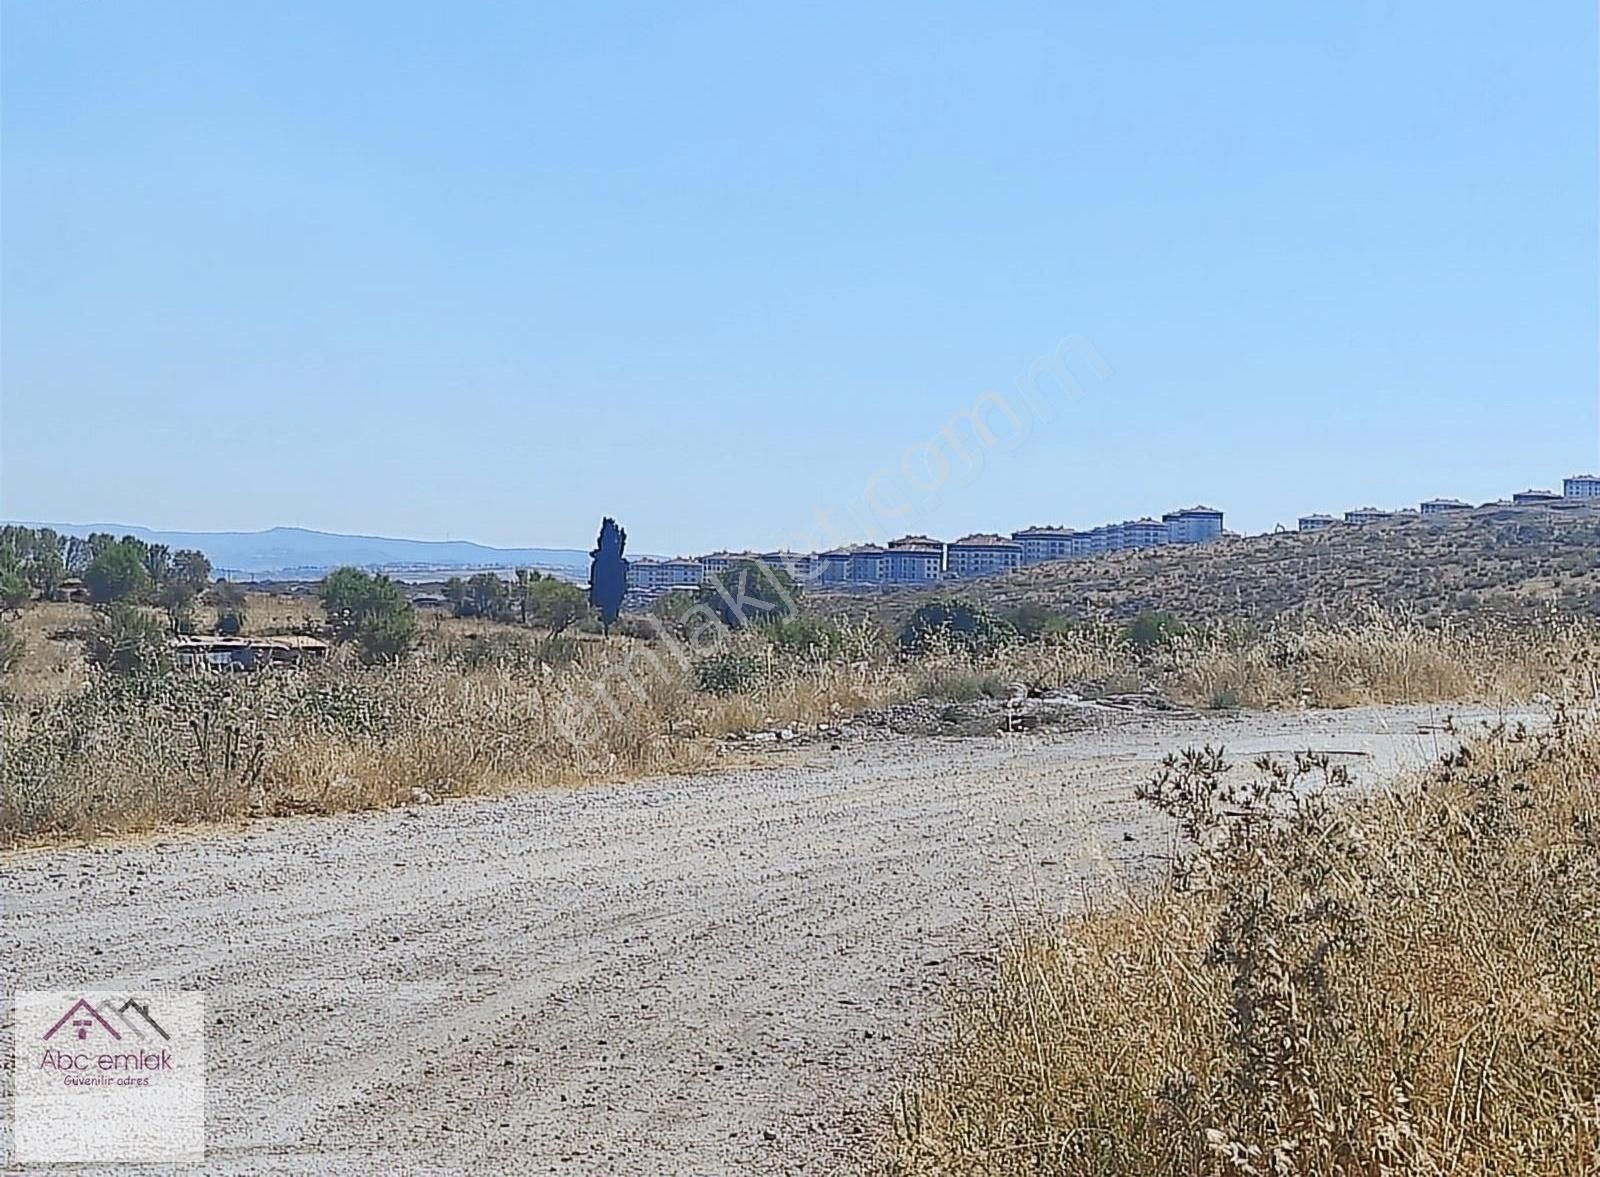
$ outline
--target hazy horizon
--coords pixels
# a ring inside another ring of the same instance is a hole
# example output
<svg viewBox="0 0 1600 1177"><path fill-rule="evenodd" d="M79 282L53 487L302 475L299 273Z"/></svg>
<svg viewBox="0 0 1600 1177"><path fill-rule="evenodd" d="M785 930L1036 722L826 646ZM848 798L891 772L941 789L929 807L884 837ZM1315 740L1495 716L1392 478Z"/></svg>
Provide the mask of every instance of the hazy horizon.
<svg viewBox="0 0 1600 1177"><path fill-rule="evenodd" d="M1045 522L1087 527L1203 502L1225 510L1230 529L1260 533L1301 514L1446 496L1481 502L1600 466L1596 378L1595 13L1590 5L1514 16L1487 5L1256 7L1221 21L1205 10L863 9L848 13L452 10L408 3L229 7L159 2L139 7L14 5L4 8L0 515L49 521L116 519L157 530L250 531L276 526L503 546L589 547L602 514L622 519L639 551L812 547L919 531L947 537ZM962 415L984 406L991 446Z"/></svg>

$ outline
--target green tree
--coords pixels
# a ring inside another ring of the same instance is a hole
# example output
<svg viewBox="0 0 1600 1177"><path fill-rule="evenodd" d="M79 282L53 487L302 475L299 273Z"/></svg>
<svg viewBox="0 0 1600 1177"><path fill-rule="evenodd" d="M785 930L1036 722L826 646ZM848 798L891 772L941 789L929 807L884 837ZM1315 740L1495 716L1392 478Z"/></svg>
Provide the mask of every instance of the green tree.
<svg viewBox="0 0 1600 1177"><path fill-rule="evenodd" d="M180 549L172 555L172 570L175 577L188 585L198 593L204 590L210 581L212 570L212 565L209 559L203 552L192 549Z"/></svg>
<svg viewBox="0 0 1600 1177"><path fill-rule="evenodd" d="M124 542L138 544L141 549L141 557L153 585L159 587L169 579L172 573L172 560L169 548L161 544L147 544L130 536L124 538Z"/></svg>
<svg viewBox="0 0 1600 1177"><path fill-rule="evenodd" d="M172 578L160 588L158 595L158 602L166 613L173 635L192 633L194 629L193 607L197 596L194 587L185 580Z"/></svg>
<svg viewBox="0 0 1600 1177"><path fill-rule="evenodd" d="M319 587L319 595L332 633L338 641L354 641L363 661L376 662L397 659L410 649L416 638L416 613L399 586L385 576L373 575L352 567L346 567L329 574Z"/></svg>
<svg viewBox="0 0 1600 1177"><path fill-rule="evenodd" d="M604 517L595 548L591 552L590 583L588 593L588 600L599 612L605 632L617 620L625 596L628 562L624 557L626 533L612 517Z"/></svg>
<svg viewBox="0 0 1600 1177"><path fill-rule="evenodd" d="M243 632L248 621L247 598L243 588L227 580L220 580L206 592L206 602L217 612L216 632L229 636L235 636Z"/></svg>
<svg viewBox="0 0 1600 1177"><path fill-rule="evenodd" d="M546 577L532 583L529 588L528 615L534 624L549 630L553 637L589 616L590 608L586 595L580 587L554 577Z"/></svg>
<svg viewBox="0 0 1600 1177"><path fill-rule="evenodd" d="M132 541L116 541L104 546L85 571L83 578L93 601L97 604L134 601L142 598L151 588L151 578L136 540Z"/></svg>
<svg viewBox="0 0 1600 1177"><path fill-rule="evenodd" d="M510 615L510 588L496 573L484 572L471 576L466 583L466 601L471 611L469 615L495 620L502 620Z"/></svg>
<svg viewBox="0 0 1600 1177"><path fill-rule="evenodd" d="M32 589L26 578L16 568L0 568L0 612L18 612L32 598Z"/></svg>
<svg viewBox="0 0 1600 1177"><path fill-rule="evenodd" d="M513 598L518 610L520 623L526 627L528 623L533 586L541 580L541 573L527 568L516 568L515 573L515 582L512 588Z"/></svg>
<svg viewBox="0 0 1600 1177"><path fill-rule="evenodd" d="M467 590L465 580L459 576L452 576L444 583L441 594L449 605L454 616L461 617L466 615L464 611L468 608L467 603Z"/></svg>
<svg viewBox="0 0 1600 1177"><path fill-rule="evenodd" d="M731 629L773 623L798 614L799 589L787 570L777 565L757 560L741 560L707 580L699 589L698 601L712 610Z"/></svg>
<svg viewBox="0 0 1600 1177"><path fill-rule="evenodd" d="M159 672L170 666L170 651L164 627L160 621L134 606L118 602L101 612L84 646L85 657L91 666L116 674L150 674Z"/></svg>

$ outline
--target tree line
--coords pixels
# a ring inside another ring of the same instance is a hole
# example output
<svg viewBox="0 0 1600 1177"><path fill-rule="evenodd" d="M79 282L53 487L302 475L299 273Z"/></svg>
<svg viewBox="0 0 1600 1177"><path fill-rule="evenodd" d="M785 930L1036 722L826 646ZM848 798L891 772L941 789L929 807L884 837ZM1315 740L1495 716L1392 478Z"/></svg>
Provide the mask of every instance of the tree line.
<svg viewBox="0 0 1600 1177"><path fill-rule="evenodd" d="M201 550L170 549L167 545L147 542L129 534L119 538L109 533L92 533L86 537L60 534L50 528L32 528L15 524L0 526L0 605L13 612L37 595L47 600L55 597L69 579L79 579L95 605L148 604L163 608L174 633L191 632L194 626L193 606L202 595L217 611L219 632L240 633L246 620L244 591L225 580L212 581L212 564Z"/></svg>

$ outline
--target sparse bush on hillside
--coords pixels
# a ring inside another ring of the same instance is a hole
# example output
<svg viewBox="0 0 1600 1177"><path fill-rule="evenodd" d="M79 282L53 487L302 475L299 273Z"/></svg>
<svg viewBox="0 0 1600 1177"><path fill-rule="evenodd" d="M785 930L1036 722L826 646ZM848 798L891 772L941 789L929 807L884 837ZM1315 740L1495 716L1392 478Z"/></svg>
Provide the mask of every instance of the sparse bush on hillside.
<svg viewBox="0 0 1600 1177"><path fill-rule="evenodd" d="M8 673L20 662L26 650L25 640L3 621L0 621L0 674Z"/></svg>
<svg viewBox="0 0 1600 1177"><path fill-rule="evenodd" d="M1137 616L1127 627L1126 636L1131 646L1137 650L1146 651L1168 644L1175 638L1185 636L1189 627L1169 614L1158 612L1144 612Z"/></svg>
<svg viewBox="0 0 1600 1177"><path fill-rule="evenodd" d="M838 626L827 619L811 616L785 617L762 627L762 633L782 652L813 657L826 657L836 653L842 648L844 636Z"/></svg>
<svg viewBox="0 0 1600 1177"><path fill-rule="evenodd" d="M918 608L900 631L899 640L901 648L910 653L920 653L936 647L957 647L975 651L989 650L1014 636L1013 628L984 605L971 600L951 599L931 602Z"/></svg>
<svg viewBox="0 0 1600 1177"><path fill-rule="evenodd" d="M698 591L698 602L714 613L729 630L737 630L744 627L757 627L780 622L797 614L800 600L800 588L785 568L765 561L741 560L709 579Z"/></svg>
<svg viewBox="0 0 1600 1177"><path fill-rule="evenodd" d="M717 695L727 695L749 692L761 682L763 676L761 663L747 653L723 652L696 661L693 666L696 688L701 691Z"/></svg>
<svg viewBox="0 0 1600 1177"><path fill-rule="evenodd" d="M166 629L157 619L136 606L117 603L99 612L94 626L84 643L85 658L91 666L111 673L129 675L147 675L159 673L169 668L171 661Z"/></svg>
<svg viewBox="0 0 1600 1177"><path fill-rule="evenodd" d="M1038 603L1026 602L1003 613L1004 620L1023 638L1033 638L1057 636L1070 631L1074 623L1063 614Z"/></svg>
<svg viewBox="0 0 1600 1177"><path fill-rule="evenodd" d="M206 592L205 600L216 611L216 632L228 636L237 636L243 632L248 622L248 606L246 594L241 587L227 580L220 580Z"/></svg>

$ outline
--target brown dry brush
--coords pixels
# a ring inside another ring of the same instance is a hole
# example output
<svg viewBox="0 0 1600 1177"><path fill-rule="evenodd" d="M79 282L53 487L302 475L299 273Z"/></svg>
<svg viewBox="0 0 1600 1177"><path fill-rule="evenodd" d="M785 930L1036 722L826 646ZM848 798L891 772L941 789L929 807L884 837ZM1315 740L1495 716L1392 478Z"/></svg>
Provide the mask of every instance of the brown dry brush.
<svg viewBox="0 0 1600 1177"><path fill-rule="evenodd" d="M1168 883L1117 910L1084 913L1050 936L1023 937L1009 946L995 986L958 1016L953 1045L895 1107L883 1167L901 1174L1593 1174L1600 1169L1600 721L1560 711L1547 731L1499 727L1445 759L1417 785L1335 805L1345 774L1322 757L1258 762L1252 775L1233 773L1213 748L1170 759L1141 795L1175 820L1185 849Z"/></svg>
<svg viewBox="0 0 1600 1177"><path fill-rule="evenodd" d="M62 660L71 643L40 637L34 644L54 650L47 668L0 680L0 845L248 816L368 809L466 794L693 769L716 762L721 735L755 728L838 721L864 708L926 695L947 699L1011 696L1017 688L1074 690L1090 696L1150 688L1192 705L1296 706L1370 701L1513 700L1556 689L1580 667L1592 675L1594 631L1568 624L1468 632L1373 615L1346 626L1282 625L1256 634L1212 628L1149 650L1135 649L1118 626L1086 626L1036 641L1007 643L982 651L938 647L908 658L872 626L845 627L816 647L781 648L757 633L741 633L716 667L683 658L659 643L624 638L601 643L539 637L513 627L476 626L473 640L445 628L405 663L368 668L340 653L326 666L231 676L177 672L146 678L103 675Z"/></svg>

